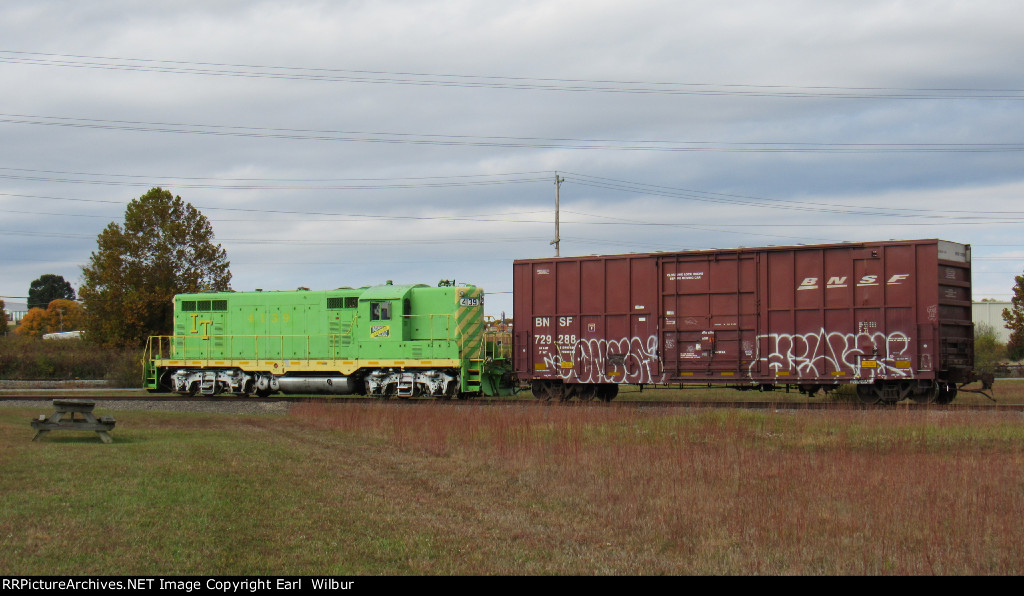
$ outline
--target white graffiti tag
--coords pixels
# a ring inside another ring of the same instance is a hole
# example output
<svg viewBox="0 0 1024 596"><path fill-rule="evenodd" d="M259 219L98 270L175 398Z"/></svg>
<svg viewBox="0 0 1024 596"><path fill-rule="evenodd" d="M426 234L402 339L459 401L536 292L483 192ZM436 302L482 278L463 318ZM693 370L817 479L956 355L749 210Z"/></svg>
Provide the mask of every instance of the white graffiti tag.
<svg viewBox="0 0 1024 596"><path fill-rule="evenodd" d="M750 373L755 374L759 364L766 364L770 372L789 371L801 378L823 377L834 372L843 372L864 378L913 378L913 371L909 364L911 356L911 341L906 334L898 331L887 334L880 332L843 333L839 332L829 332L822 328L817 332L802 334L770 334L757 336L758 355L751 364ZM761 346L766 346L767 354L760 353ZM897 362L905 363L902 367L896 367ZM866 361L874 365L861 364Z"/></svg>
<svg viewBox="0 0 1024 596"><path fill-rule="evenodd" d="M597 339L581 340L565 350L566 358L561 352L545 354L542 359L547 367L556 371L565 380L573 379L582 383L618 383L643 384L664 382L664 374L658 374L658 339L656 335L650 335L645 340L639 337L623 338L619 340Z"/></svg>

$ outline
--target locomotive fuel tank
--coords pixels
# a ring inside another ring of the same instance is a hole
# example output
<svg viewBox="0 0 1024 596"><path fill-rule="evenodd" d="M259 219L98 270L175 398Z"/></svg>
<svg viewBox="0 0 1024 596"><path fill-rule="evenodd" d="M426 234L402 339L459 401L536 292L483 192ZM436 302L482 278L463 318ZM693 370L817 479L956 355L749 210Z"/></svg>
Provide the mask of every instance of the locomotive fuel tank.
<svg viewBox="0 0 1024 596"><path fill-rule="evenodd" d="M281 392L287 394L327 394L346 395L356 393L357 385L351 377L339 376L318 377L296 376L298 377L285 376L276 378Z"/></svg>

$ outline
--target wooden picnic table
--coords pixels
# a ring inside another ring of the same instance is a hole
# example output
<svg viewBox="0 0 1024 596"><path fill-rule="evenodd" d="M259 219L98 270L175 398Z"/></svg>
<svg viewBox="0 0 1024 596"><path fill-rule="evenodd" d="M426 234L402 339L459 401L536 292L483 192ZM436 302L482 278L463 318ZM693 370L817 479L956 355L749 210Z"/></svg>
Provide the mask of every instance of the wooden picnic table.
<svg viewBox="0 0 1024 596"><path fill-rule="evenodd" d="M114 427L116 422L113 418L108 416L97 419L93 412L96 403L90 400L72 399L57 399L52 402L55 412L48 417L40 415L38 419L32 421L31 426L38 431L33 438L33 442L51 431L58 430L95 431L99 436L102 442L108 444L114 442L109 433Z"/></svg>

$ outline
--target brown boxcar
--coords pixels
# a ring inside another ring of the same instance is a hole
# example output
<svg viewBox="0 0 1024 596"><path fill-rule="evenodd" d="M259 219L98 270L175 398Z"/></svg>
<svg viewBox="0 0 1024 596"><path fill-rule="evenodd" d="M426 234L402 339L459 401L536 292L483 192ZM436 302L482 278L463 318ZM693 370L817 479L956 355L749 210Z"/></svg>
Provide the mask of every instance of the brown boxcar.
<svg viewBox="0 0 1024 596"><path fill-rule="evenodd" d="M917 240L518 260L514 262L514 361L517 377L542 398L613 399L620 384L718 383L747 388L795 387L808 394L856 383L858 395L866 402L912 400L949 402L955 397L957 384L973 380L970 246L941 240Z"/></svg>

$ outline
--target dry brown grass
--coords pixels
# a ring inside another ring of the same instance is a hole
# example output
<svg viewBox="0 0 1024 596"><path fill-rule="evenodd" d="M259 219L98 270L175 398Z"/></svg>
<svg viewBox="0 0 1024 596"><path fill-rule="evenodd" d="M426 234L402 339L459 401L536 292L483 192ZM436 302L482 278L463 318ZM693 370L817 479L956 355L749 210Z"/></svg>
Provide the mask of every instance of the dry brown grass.
<svg viewBox="0 0 1024 596"><path fill-rule="evenodd" d="M403 408L306 405L294 412L320 427L371 437L403 453L420 453L433 463L456 461L458 470L490 470L447 486L440 495L434 482L424 494L407 493L410 502L434 499L472 510L471 518L484 519L490 535L504 545L511 536L527 552L552 552L551 560L521 567L487 566L474 572L834 574L908 574L1019 573L1024 544L1018 522L1024 513L1024 451L1018 417L929 413L705 413L677 415L620 410L564 407L458 409L430 406ZM480 525L470 524L465 542L490 551L479 539ZM444 467L418 471L436 482ZM465 526L454 519L450 531ZM412 488L399 482L396 492Z"/></svg>
<svg viewBox="0 0 1024 596"><path fill-rule="evenodd" d="M113 445L101 445L95 436L55 433L42 442L30 442L32 408L0 408L0 574L202 575L299 574L619 574L1018 574L1024 554L1024 425L1020 414L887 410L869 412L650 410L558 405L457 407L429 402L414 404L300 404L288 415L241 415L118 411Z"/></svg>

